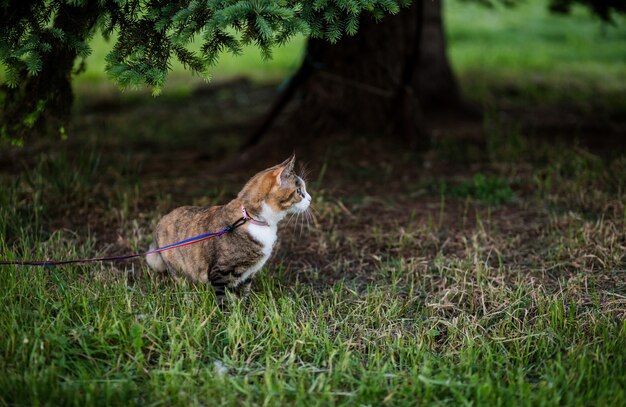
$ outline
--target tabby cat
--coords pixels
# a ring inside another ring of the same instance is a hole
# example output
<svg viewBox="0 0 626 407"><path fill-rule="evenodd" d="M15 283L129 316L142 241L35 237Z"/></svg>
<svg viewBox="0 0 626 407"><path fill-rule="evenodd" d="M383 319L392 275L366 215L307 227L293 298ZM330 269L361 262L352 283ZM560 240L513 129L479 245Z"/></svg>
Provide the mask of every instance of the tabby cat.
<svg viewBox="0 0 626 407"><path fill-rule="evenodd" d="M151 250L204 233L218 231L234 223L243 216L249 219L243 226L221 236L184 247L148 255L146 259L150 267L157 271L168 271L177 278L184 277L192 281L212 284L220 301L228 289L238 296L248 294L253 276L267 262L277 238L277 225L287 214L305 212L310 205L311 197L307 192L305 181L294 172L295 155L284 162L260 172L248 181L235 199L223 206L205 207L186 206L175 209L160 220L154 232L154 239Z"/></svg>

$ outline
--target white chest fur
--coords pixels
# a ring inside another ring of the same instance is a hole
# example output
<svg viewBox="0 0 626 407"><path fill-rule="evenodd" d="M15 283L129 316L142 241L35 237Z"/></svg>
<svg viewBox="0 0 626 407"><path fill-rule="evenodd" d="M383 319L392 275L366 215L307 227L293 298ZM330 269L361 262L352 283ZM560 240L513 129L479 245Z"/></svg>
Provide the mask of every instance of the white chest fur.
<svg viewBox="0 0 626 407"><path fill-rule="evenodd" d="M252 224L247 225L249 235L256 241L262 245L262 249L263 257L257 263L247 270L236 280L236 285L253 277L254 274L260 270L270 257L272 250L277 238L277 226L275 225L263 226Z"/></svg>

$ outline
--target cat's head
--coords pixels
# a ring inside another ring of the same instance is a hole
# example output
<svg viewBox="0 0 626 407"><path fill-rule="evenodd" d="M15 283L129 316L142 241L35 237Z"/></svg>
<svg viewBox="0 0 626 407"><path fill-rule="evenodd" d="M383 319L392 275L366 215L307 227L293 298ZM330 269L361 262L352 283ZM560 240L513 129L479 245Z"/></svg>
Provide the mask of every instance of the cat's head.
<svg viewBox="0 0 626 407"><path fill-rule="evenodd" d="M258 173L247 183L239 194L239 198L254 211L256 215L266 218L280 220L287 214L307 211L311 201L311 197L307 191L304 179L297 174L294 168L295 164L295 155L293 155L283 162Z"/></svg>

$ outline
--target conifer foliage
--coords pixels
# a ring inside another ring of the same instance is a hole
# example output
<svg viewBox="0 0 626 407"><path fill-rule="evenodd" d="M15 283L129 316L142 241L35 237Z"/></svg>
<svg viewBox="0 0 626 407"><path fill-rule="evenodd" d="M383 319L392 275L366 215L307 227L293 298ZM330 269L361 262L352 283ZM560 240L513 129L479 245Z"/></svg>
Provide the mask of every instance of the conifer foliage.
<svg viewBox="0 0 626 407"><path fill-rule="evenodd" d="M114 38L114 47L107 57L107 72L114 81L123 87L148 84L157 94L163 85L173 60L177 59L188 69L203 76L209 76L211 66L215 64L221 52L240 53L244 45L255 44L265 58L270 58L273 47L284 43L298 33L335 42L345 35L353 35L358 31L360 14L368 13L379 19L385 15L398 13L411 0L185 0L181 1L163 0L1 0L0 61L5 67L2 137L17 140L34 131L49 131L50 118L61 119L53 122L57 129L69 115L72 98L70 83L71 75L76 70L76 63L90 54L89 40L99 29L105 37ZM202 44L200 53L191 50L193 42Z"/></svg>

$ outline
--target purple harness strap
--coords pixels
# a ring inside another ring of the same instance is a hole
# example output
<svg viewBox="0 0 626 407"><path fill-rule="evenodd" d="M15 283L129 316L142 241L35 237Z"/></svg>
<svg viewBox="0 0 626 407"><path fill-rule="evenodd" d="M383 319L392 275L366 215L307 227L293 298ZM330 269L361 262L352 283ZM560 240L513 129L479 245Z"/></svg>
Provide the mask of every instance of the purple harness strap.
<svg viewBox="0 0 626 407"><path fill-rule="evenodd" d="M248 215L248 213L245 207L243 206L241 207L242 215L243 219L253 224L260 226L269 226L269 224L268 223L264 221L260 221L256 220Z"/></svg>

